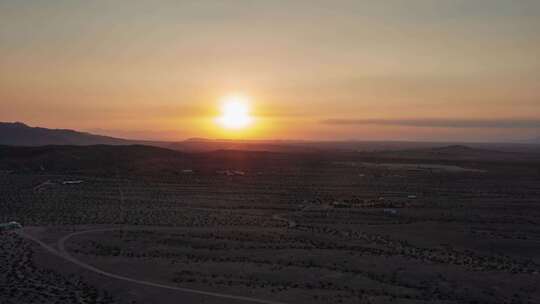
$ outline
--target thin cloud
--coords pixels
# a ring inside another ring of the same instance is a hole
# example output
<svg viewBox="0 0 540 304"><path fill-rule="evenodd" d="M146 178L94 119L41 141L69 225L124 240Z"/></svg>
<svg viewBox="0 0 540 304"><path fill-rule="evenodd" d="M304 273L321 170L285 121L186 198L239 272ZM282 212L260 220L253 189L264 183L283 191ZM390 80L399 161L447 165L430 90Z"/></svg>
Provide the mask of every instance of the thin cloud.
<svg viewBox="0 0 540 304"><path fill-rule="evenodd" d="M444 119L434 118L432 119L329 119L321 121L323 124L334 125L375 125L398 126L423 127L432 128L503 128L507 129L518 128L540 128L540 120L536 119L493 119L489 120L479 119Z"/></svg>

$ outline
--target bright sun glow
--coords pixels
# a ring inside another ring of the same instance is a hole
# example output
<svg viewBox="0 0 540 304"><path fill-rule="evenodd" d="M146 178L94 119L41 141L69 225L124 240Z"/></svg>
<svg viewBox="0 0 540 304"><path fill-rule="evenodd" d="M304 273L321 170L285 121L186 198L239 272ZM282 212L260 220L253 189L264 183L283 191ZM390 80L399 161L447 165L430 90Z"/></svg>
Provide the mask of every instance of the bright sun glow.
<svg viewBox="0 0 540 304"><path fill-rule="evenodd" d="M235 95L224 98L222 101L221 116L217 118L217 122L223 127L227 129L235 129L233 130L243 129L247 127L251 124L253 120L250 114L249 103L249 99L246 97L238 95Z"/></svg>

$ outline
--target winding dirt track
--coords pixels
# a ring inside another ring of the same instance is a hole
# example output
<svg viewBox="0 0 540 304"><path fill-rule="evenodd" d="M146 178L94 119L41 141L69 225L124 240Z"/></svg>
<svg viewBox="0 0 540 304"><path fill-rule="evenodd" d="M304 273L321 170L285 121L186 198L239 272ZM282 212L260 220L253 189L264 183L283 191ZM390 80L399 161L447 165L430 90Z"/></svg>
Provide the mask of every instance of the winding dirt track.
<svg viewBox="0 0 540 304"><path fill-rule="evenodd" d="M149 229L147 228L120 227L118 228L96 229L76 232L69 234L58 240L57 244L58 250L21 230L16 231L17 234L38 244L46 250L51 253L83 268L104 276L115 279L152 287L160 288L188 293L196 294L213 297L236 300L245 302L268 304L286 304L286 303L268 300L254 298L207 291L172 286L141 280L131 278L115 274L102 270L79 260L72 256L65 248L65 243L72 237L84 234L99 232L104 232L120 230L136 230ZM287 220L280 218L279 220Z"/></svg>

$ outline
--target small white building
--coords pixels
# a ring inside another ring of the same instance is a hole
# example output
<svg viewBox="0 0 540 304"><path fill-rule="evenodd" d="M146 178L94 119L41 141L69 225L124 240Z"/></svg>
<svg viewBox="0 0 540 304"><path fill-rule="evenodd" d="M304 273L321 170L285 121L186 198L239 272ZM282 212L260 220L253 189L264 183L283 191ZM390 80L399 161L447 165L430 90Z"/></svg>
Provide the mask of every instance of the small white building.
<svg viewBox="0 0 540 304"><path fill-rule="evenodd" d="M81 180L66 180L68 181L63 181L62 184L65 185L72 185L81 184L85 181Z"/></svg>

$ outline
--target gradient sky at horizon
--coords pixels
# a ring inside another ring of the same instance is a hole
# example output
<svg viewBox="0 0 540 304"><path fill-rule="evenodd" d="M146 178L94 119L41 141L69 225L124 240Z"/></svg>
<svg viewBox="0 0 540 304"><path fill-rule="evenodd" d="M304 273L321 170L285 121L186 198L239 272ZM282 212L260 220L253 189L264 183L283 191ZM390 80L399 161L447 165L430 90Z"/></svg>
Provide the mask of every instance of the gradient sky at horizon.
<svg viewBox="0 0 540 304"><path fill-rule="evenodd" d="M221 97L238 91L249 95L259 124L244 138L287 139L325 139L488 141L517 140L538 137L540 128L540 1L471 0L345 1L316 0L266 1L258 0L132 1L16 1L0 0L0 121L19 121L38 126L75 129L133 138L177 140L192 137L228 137L212 124Z"/></svg>

